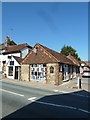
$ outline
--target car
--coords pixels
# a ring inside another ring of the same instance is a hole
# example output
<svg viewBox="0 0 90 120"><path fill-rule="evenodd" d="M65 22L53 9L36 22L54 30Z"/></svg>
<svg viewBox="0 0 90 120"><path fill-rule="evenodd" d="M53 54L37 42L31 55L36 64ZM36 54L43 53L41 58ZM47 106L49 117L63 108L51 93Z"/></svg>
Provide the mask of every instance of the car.
<svg viewBox="0 0 90 120"><path fill-rule="evenodd" d="M90 70L84 70L82 76L83 77L89 77L90 79Z"/></svg>

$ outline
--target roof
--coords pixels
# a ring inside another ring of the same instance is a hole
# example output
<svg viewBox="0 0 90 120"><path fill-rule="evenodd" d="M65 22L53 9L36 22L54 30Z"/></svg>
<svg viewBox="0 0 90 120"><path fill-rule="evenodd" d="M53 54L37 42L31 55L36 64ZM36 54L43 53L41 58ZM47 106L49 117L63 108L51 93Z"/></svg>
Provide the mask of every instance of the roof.
<svg viewBox="0 0 90 120"><path fill-rule="evenodd" d="M23 59L19 57L15 56L12 57L15 59L20 65L20 63Z"/></svg>
<svg viewBox="0 0 90 120"><path fill-rule="evenodd" d="M81 61L80 64L84 64L84 66L89 67L90 67L90 61Z"/></svg>
<svg viewBox="0 0 90 120"><path fill-rule="evenodd" d="M60 53L46 47L42 45L41 46L45 49L52 55L60 62L69 64L73 64L73 62L64 56Z"/></svg>
<svg viewBox="0 0 90 120"><path fill-rule="evenodd" d="M75 65L80 66L80 63L77 59L73 58L75 57L69 54L67 57L67 58L71 60Z"/></svg>
<svg viewBox="0 0 90 120"><path fill-rule="evenodd" d="M30 46L26 43L27 44L21 44L9 46L4 48L5 52L2 53L5 54L18 52L21 52L19 51L26 47L33 48Z"/></svg>
<svg viewBox="0 0 90 120"><path fill-rule="evenodd" d="M50 63L59 62L69 64L71 64L72 66L73 62L71 60L63 56L62 54L48 48L42 45L38 44L36 44L33 48L23 60L21 63L22 64L33 64L46 63ZM35 55L34 51L34 47L35 48L37 49L37 53Z"/></svg>

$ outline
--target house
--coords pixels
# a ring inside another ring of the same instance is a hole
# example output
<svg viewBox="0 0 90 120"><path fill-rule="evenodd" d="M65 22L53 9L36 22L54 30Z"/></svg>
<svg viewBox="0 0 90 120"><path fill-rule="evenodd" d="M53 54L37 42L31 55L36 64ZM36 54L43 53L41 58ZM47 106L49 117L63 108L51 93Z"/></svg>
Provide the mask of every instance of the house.
<svg viewBox="0 0 90 120"><path fill-rule="evenodd" d="M84 70L90 70L90 62L88 61L80 61L80 73L82 74Z"/></svg>
<svg viewBox="0 0 90 120"><path fill-rule="evenodd" d="M3 73L3 76L9 78L14 79L18 79L19 81L20 77L20 63L22 60L29 52L32 48L32 47L27 44L19 44L17 45L6 46L1 50L0 59L0 71L4 72Z"/></svg>
<svg viewBox="0 0 90 120"><path fill-rule="evenodd" d="M9 36L6 36L5 41L4 43L0 43L0 73L2 70L2 62L1 62L3 57L4 57L2 54L2 49L3 51L5 47L13 45L17 45L16 44L13 40L10 40Z"/></svg>
<svg viewBox="0 0 90 120"><path fill-rule="evenodd" d="M36 80L37 81L41 81L41 80L46 82L47 83L59 84L63 83L63 82L73 78L74 77L76 77L76 69L78 69L78 65L68 58L62 55L62 54L48 48L44 46L37 43L28 54L22 61L21 64L21 80L26 81ZM79 72L78 70L77 72Z"/></svg>

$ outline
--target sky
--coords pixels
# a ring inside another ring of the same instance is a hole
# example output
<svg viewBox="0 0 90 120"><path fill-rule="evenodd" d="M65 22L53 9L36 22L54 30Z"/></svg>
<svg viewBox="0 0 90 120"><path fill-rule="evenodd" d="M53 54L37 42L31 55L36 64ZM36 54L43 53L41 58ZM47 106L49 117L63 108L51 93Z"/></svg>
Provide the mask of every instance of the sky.
<svg viewBox="0 0 90 120"><path fill-rule="evenodd" d="M5 2L3 3L2 4L2 42L4 41L6 36L8 35L9 36L11 40L13 40L18 44L27 43L32 46L33 46L37 43L39 43L52 49L58 51L56 52L60 52L62 47L65 45L72 46L77 52L79 56L82 60L88 60L88 3L86 2L40 2Z"/></svg>

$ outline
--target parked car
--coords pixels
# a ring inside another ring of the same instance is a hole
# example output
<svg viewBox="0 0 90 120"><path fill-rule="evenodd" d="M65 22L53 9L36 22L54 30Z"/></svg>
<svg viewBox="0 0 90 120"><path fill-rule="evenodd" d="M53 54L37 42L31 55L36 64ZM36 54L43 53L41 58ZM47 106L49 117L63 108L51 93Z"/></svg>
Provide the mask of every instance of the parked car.
<svg viewBox="0 0 90 120"><path fill-rule="evenodd" d="M82 76L83 77L89 77L90 79L90 70L84 70Z"/></svg>

